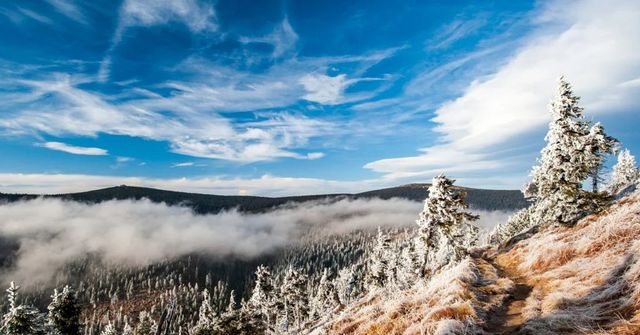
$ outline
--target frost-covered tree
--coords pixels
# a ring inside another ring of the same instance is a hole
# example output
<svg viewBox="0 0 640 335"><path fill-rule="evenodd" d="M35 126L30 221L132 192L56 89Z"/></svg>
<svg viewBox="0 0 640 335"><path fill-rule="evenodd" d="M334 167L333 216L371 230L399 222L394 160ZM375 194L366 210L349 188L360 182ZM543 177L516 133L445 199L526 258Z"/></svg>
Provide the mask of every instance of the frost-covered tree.
<svg viewBox="0 0 640 335"><path fill-rule="evenodd" d="M80 333L80 315L81 309L75 292L71 287L67 285L61 291L55 290L52 296L52 300L48 307L48 313L47 322L56 334L65 335L76 335Z"/></svg>
<svg viewBox="0 0 640 335"><path fill-rule="evenodd" d="M271 273L267 267L261 265L256 269L255 276L256 274L255 285L248 303L248 308L253 308L252 315L259 316L265 324L265 325L270 326L274 320L276 303L275 305L275 290Z"/></svg>
<svg viewBox="0 0 640 335"><path fill-rule="evenodd" d="M125 322L123 329L120 335L133 335L133 329L128 322Z"/></svg>
<svg viewBox="0 0 640 335"><path fill-rule="evenodd" d="M101 332L100 335L118 335L118 332L116 328L113 324L114 323L108 322Z"/></svg>
<svg viewBox="0 0 640 335"><path fill-rule="evenodd" d="M217 322L216 314L212 308L210 295L207 289L205 289L202 294L203 296L203 300L200 307L198 316L198 320L195 326L191 330L191 335L206 335L214 333L218 331L219 329Z"/></svg>
<svg viewBox="0 0 640 335"><path fill-rule="evenodd" d="M400 264L397 273L397 282L401 289L406 289L412 286L418 278L418 274L420 265L419 257L418 259L415 248L415 237L407 241L407 242L401 249L399 259Z"/></svg>
<svg viewBox="0 0 640 335"><path fill-rule="evenodd" d="M617 161L612 170L612 179L609 188L612 194L616 194L622 191L629 186L638 183L640 177L640 173L636 164L635 158L628 149L624 149L618 154Z"/></svg>
<svg viewBox="0 0 640 335"><path fill-rule="evenodd" d="M10 287L6 290L9 303L9 311L3 316L0 328L0 334L7 335L41 335L45 334L44 319L37 309L31 306L23 305L18 303L18 292L20 287L11 282Z"/></svg>
<svg viewBox="0 0 640 335"><path fill-rule="evenodd" d="M616 140L605 134L604 129L599 123L591 127L589 122L583 117L583 108L578 105L579 97L574 95L570 85L565 79L560 78L557 94L551 104L552 119L545 139L547 144L542 150L538 165L533 168L531 182L525 185L524 192L525 196L533 200L535 209L532 216L533 224L548 223L571 224L582 215L594 210L603 204L601 200L582 189L582 184L594 169L602 165L605 155L611 152Z"/></svg>
<svg viewBox="0 0 640 335"><path fill-rule="evenodd" d="M156 334L157 328L157 324L155 320L151 316L148 312L144 311L139 312L138 322L134 330L134 335L152 335Z"/></svg>
<svg viewBox="0 0 640 335"><path fill-rule="evenodd" d="M241 306L237 311L234 320L231 321L223 331L223 334L249 335L260 334L265 334L267 331L265 324L262 320L262 316L258 314L254 307L249 304L242 301Z"/></svg>
<svg viewBox="0 0 640 335"><path fill-rule="evenodd" d="M388 234L384 233L380 227L378 227L376 241L370 254L369 259L366 280L367 289L370 291L375 289L384 287L384 286L388 279L389 269L388 270L389 264L390 248L391 240Z"/></svg>
<svg viewBox="0 0 640 335"><path fill-rule="evenodd" d="M282 310L279 319L279 326L286 332L294 330L298 333L302 328L302 324L308 318L309 312L308 279L306 275L299 270L294 268L293 266L289 266L284 276L280 289L280 296L282 303Z"/></svg>
<svg viewBox="0 0 640 335"><path fill-rule="evenodd" d="M465 195L462 191L454 189L453 185L455 181L443 175L439 175L433 178L428 195L424 203L424 208L416 222L419 228L416 242L417 252L421 260L422 273L433 273L449 263L460 261L466 254L468 248L476 243L479 229L472 223L479 217L466 211Z"/></svg>
<svg viewBox="0 0 640 335"><path fill-rule="evenodd" d="M312 314L316 317L322 317L333 310L337 306L341 303L336 289L334 283L330 278L329 269L325 268L319 282L314 296L312 302Z"/></svg>
<svg viewBox="0 0 640 335"><path fill-rule="evenodd" d="M353 301L363 293L363 287L361 277L358 270L357 265L353 265L340 270L336 282L336 288L341 302L346 305Z"/></svg>

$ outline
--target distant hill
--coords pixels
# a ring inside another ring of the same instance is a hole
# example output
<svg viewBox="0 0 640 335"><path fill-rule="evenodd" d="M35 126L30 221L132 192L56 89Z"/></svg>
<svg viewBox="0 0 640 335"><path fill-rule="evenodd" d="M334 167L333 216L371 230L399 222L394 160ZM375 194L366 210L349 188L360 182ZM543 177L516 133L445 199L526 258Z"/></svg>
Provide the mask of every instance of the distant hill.
<svg viewBox="0 0 640 335"><path fill-rule="evenodd" d="M260 212L291 202L301 202L329 198L378 198L387 199L397 197L421 202L427 195L428 184L409 184L401 186L376 190L354 194L327 194L300 196L282 197L236 196L204 194L169 191L151 188L126 186L126 185L76 193L48 195L20 194L10 194L0 193L0 201L6 201L11 202L32 199L39 197L56 198L88 203L98 203L109 200L148 199L154 202L163 202L169 205L185 205L193 208L195 212L202 214L215 213L228 209L236 208L244 212ZM460 189L467 193L467 201L472 208L490 210L515 210L528 206L520 191L510 190L490 190L460 187Z"/></svg>

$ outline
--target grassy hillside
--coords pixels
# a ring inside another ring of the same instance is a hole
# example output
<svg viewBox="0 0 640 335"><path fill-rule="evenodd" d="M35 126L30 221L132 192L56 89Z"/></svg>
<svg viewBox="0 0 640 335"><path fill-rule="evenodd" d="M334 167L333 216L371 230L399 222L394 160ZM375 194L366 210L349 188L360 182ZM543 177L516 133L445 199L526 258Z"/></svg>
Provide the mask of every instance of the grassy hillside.
<svg viewBox="0 0 640 335"><path fill-rule="evenodd" d="M463 262L410 289L400 292L380 291L370 293L359 301L336 313L336 317L322 322L315 327L314 334L546 334L640 334L640 192L636 192L603 212L583 218L576 226L570 228L550 226L533 235L508 247L478 249Z"/></svg>
<svg viewBox="0 0 640 335"><path fill-rule="evenodd" d="M427 195L428 184L410 184L402 186L371 191L355 194L328 194L301 196L283 197L235 196L177 192L149 188L126 186L125 185L85 192L53 195L43 195L47 197L59 198L81 202L96 203L110 200L139 199L146 198L154 202L162 202L172 205L189 205L199 214L216 213L225 209L237 208L242 211L253 212L260 212L290 202L300 202L328 198L352 197L357 198L377 198L387 199L395 197L404 198L416 201L422 201ZM527 204L520 191L508 190L488 190L469 188L459 188L467 193L467 200L472 208L491 210L512 210L524 208ZM9 202L36 198L39 195L25 194L10 194L0 193L0 201L4 200Z"/></svg>

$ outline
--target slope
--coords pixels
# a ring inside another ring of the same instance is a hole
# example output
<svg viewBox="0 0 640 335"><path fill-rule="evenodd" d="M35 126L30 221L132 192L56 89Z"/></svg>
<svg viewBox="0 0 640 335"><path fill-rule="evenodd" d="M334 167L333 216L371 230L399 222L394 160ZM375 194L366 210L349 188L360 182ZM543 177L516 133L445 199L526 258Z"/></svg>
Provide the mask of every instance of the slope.
<svg viewBox="0 0 640 335"><path fill-rule="evenodd" d="M332 320L315 329L315 334L585 334L640 334L640 192L636 192L601 213L585 217L574 228L547 227L531 237L504 248L488 247L476 249L466 260L405 291L381 290L370 294L342 311Z"/></svg>

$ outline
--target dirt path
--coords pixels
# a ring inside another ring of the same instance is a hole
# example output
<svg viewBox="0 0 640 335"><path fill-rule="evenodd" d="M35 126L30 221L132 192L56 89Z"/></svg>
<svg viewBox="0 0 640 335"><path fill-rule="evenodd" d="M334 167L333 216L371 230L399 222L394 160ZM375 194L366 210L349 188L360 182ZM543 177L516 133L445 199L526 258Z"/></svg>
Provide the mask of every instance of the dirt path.
<svg viewBox="0 0 640 335"><path fill-rule="evenodd" d="M507 275L511 271L505 271L498 266L490 259L485 259L497 269L500 276L510 278L516 284L514 289L501 307L491 314L484 328L484 330L490 334L516 334L524 323L524 319L522 315L522 311L526 303L525 302L531 292L532 288L524 283L524 281L520 278Z"/></svg>

